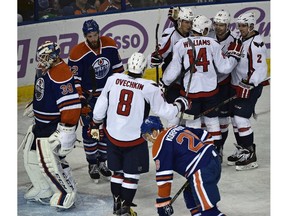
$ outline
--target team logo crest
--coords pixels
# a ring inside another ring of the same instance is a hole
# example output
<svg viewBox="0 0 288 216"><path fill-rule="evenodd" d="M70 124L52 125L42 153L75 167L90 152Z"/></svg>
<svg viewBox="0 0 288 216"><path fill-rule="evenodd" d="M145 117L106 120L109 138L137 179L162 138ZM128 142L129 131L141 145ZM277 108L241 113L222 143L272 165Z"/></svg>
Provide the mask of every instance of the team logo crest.
<svg viewBox="0 0 288 216"><path fill-rule="evenodd" d="M97 79L101 79L105 77L109 72L110 68L110 62L107 58L103 57L101 57L97 59L96 60L93 64L92 66L93 66L95 73L95 78Z"/></svg>
<svg viewBox="0 0 288 216"><path fill-rule="evenodd" d="M40 79L37 79L35 86L35 97L37 101L39 101L43 98L44 94L44 79L42 78L38 78Z"/></svg>

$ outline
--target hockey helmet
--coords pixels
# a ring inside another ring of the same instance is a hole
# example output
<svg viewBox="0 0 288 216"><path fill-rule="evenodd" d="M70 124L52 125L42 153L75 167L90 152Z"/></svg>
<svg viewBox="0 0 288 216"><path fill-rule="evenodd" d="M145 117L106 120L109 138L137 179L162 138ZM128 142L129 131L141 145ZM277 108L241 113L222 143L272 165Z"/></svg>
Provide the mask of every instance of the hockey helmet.
<svg viewBox="0 0 288 216"><path fill-rule="evenodd" d="M59 58L60 52L60 48L57 43L49 41L46 41L45 43L38 47L37 52L37 61L39 62L39 66L42 68L47 69L51 68L52 64Z"/></svg>
<svg viewBox="0 0 288 216"><path fill-rule="evenodd" d="M230 24L231 19L230 14L230 13L224 10L222 10L218 12L215 16L213 20L213 21L217 23Z"/></svg>
<svg viewBox="0 0 288 216"><path fill-rule="evenodd" d="M248 24L249 28L251 25L251 24L255 25L256 23L255 17L254 13L250 12L248 13L246 13L242 14L238 17L236 22L238 23L236 24Z"/></svg>
<svg viewBox="0 0 288 216"><path fill-rule="evenodd" d="M204 36L207 35L209 33L212 23L212 21L205 16L203 15L200 15L196 16L193 20L192 30L203 35ZM206 28L207 30L207 31L205 35L204 35L205 31Z"/></svg>
<svg viewBox="0 0 288 216"><path fill-rule="evenodd" d="M143 74L145 69L146 69L147 63L147 61L145 57L142 53L136 52L131 55L131 56L128 60L128 70L130 73L139 74Z"/></svg>
<svg viewBox="0 0 288 216"><path fill-rule="evenodd" d="M178 19L181 21L184 20L188 21L192 21L193 19L193 13L191 8L180 8L178 15Z"/></svg>
<svg viewBox="0 0 288 216"><path fill-rule="evenodd" d="M84 35L86 35L91 32L98 32L99 34L99 26L95 20L91 19L92 20L88 20L84 22L82 29Z"/></svg>
<svg viewBox="0 0 288 216"><path fill-rule="evenodd" d="M141 126L141 134L145 134L147 133L152 134L152 131L155 130L162 130L164 128L160 119L158 116L148 116L144 121Z"/></svg>

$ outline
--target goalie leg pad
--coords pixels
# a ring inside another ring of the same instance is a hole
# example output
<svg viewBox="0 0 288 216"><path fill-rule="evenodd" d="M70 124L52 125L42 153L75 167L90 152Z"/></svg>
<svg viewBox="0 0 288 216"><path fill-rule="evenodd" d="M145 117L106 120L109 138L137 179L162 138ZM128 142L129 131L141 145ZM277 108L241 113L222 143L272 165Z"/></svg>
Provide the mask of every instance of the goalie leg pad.
<svg viewBox="0 0 288 216"><path fill-rule="evenodd" d="M47 204L46 198L47 199L49 199L53 194L53 192L50 188L50 186L45 178L42 173L38 164L38 162L36 150L31 150L32 145L34 140L34 135L32 131L32 125L31 125L28 130L26 135L24 139L24 147L23 151L24 165L26 171L32 184L27 190L28 191L24 194L24 198L28 200L38 201L42 203L43 204Z"/></svg>
<svg viewBox="0 0 288 216"><path fill-rule="evenodd" d="M54 194L50 201L50 205L60 208L66 209L70 208L74 204L76 196L76 184L74 180L69 166L67 162L63 159L61 160L58 155L54 153L55 149L60 143L57 144L56 142L50 143L48 142L48 138L38 138L36 141L39 164L41 168L42 173L45 175L48 180L51 187L54 192Z"/></svg>

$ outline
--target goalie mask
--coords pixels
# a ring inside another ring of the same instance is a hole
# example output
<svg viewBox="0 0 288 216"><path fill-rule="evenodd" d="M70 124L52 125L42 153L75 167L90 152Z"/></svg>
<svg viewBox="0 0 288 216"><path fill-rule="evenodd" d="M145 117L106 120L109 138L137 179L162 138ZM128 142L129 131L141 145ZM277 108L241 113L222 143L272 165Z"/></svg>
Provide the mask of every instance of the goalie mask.
<svg viewBox="0 0 288 216"><path fill-rule="evenodd" d="M212 21L205 16L201 15L197 15L199 16L196 16L193 20L192 30L198 33L204 35L202 36L206 36L209 32L212 24ZM208 31L205 31L206 30Z"/></svg>
<svg viewBox="0 0 288 216"><path fill-rule="evenodd" d="M131 55L131 56L128 60L128 70L129 72L134 74L138 74L142 75L147 66L147 61L144 55L140 53L136 52Z"/></svg>
<svg viewBox="0 0 288 216"><path fill-rule="evenodd" d="M46 70L50 68L51 68L53 63L56 62L59 57L60 52L60 48L57 43L49 41L46 41L45 43L40 46L39 47L37 50L37 60L39 63L38 67L43 69Z"/></svg>

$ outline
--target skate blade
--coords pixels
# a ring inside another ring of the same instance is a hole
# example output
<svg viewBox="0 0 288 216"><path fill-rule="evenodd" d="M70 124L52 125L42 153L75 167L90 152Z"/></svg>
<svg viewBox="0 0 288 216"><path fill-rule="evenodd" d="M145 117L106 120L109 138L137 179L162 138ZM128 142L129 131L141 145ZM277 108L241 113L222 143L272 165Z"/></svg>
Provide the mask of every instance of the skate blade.
<svg viewBox="0 0 288 216"><path fill-rule="evenodd" d="M100 183L99 182L99 179L92 179L92 181L96 184Z"/></svg>
<svg viewBox="0 0 288 216"><path fill-rule="evenodd" d="M257 168L258 166L259 165L255 162L253 162L247 165L241 166L237 166L236 164L236 170L239 171L247 170Z"/></svg>
<svg viewBox="0 0 288 216"><path fill-rule="evenodd" d="M235 163L237 162L233 162L227 161L227 165L231 166L235 166Z"/></svg>
<svg viewBox="0 0 288 216"><path fill-rule="evenodd" d="M70 210L75 208L76 207L75 203L69 208L64 208L56 207L56 211L59 212L70 211Z"/></svg>

